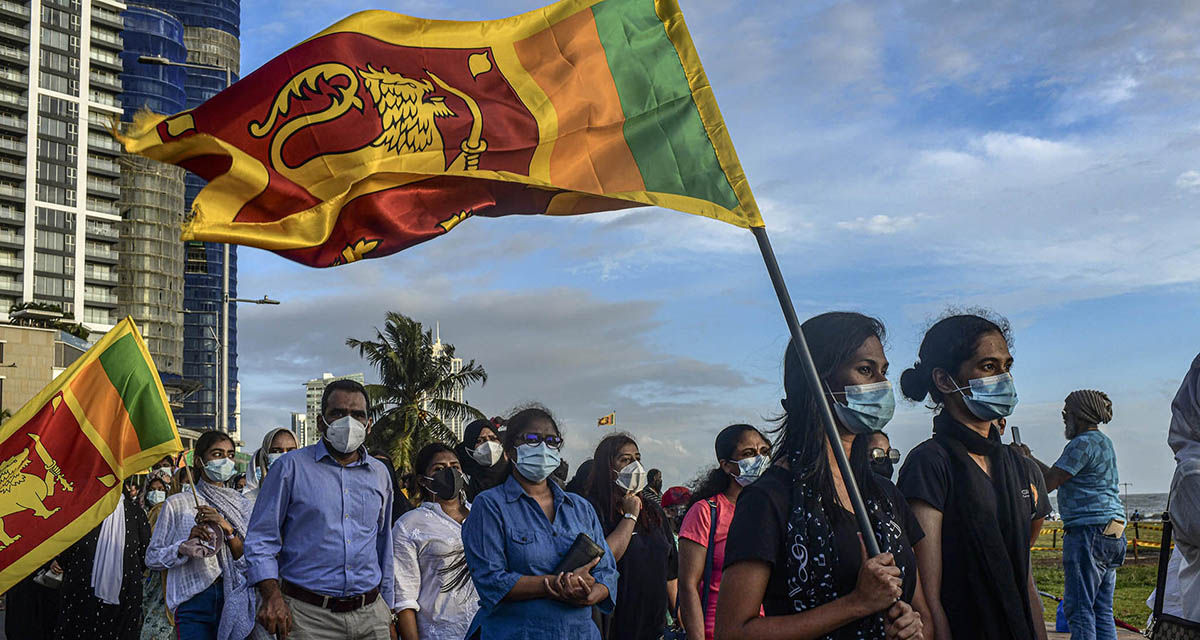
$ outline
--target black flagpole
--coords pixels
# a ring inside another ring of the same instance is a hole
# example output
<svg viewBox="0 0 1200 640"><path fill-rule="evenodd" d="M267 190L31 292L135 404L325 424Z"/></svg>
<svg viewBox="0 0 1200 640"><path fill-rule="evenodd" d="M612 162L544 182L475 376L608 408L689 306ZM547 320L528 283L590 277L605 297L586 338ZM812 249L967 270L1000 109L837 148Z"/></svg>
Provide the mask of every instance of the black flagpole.
<svg viewBox="0 0 1200 640"><path fill-rule="evenodd" d="M765 227L751 227L751 231L757 240L764 262L778 298L809 386L816 397L824 399L825 394L818 374L768 237ZM880 554L880 550L858 487L852 472L836 426L832 412L827 402L821 401L821 419L851 502L869 558Z"/></svg>

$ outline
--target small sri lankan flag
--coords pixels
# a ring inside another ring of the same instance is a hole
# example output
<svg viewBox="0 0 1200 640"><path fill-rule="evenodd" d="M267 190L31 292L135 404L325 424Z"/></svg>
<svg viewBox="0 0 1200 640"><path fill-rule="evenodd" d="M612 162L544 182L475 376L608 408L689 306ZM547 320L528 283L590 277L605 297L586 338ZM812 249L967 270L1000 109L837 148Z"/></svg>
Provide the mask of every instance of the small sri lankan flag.
<svg viewBox="0 0 1200 640"><path fill-rule="evenodd" d="M428 21L379 10L355 14L290 49L197 108L170 116L142 113L118 137L128 151L184 167L210 181L196 199L182 239L234 243L266 249L309 266L325 267L391 254L446 233L468 217L522 214L571 215L649 205L710 217L744 228L764 225L676 0L565 0L513 18L482 22Z"/></svg>
<svg viewBox="0 0 1200 640"><path fill-rule="evenodd" d="M4 592L100 524L117 506L124 479L183 449L165 393L146 346L133 321L127 317L0 427L0 592Z"/></svg>
<svg viewBox="0 0 1200 640"><path fill-rule="evenodd" d="M598 421L598 426L601 427L607 426L611 426L615 424L615 412L614 412L602 417Z"/></svg>

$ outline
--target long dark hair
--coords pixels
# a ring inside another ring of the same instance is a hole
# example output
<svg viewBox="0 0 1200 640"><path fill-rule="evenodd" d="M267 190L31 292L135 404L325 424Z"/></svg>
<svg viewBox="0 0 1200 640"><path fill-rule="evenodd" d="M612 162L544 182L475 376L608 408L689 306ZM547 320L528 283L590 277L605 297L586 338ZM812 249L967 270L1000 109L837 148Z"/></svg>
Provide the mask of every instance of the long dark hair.
<svg viewBox="0 0 1200 640"><path fill-rule="evenodd" d="M619 503L621 498L614 481L614 472L612 464L620 449L630 444L637 446L636 441L627 433L619 432L608 435L598 443L593 456L593 465L588 478L587 495L602 511L601 518L607 522L614 522L619 516ZM660 527L662 523L658 510L648 504L643 504L637 522L646 529L654 530Z"/></svg>
<svg viewBox="0 0 1200 640"><path fill-rule="evenodd" d="M412 480L409 489L410 494L418 491L423 499L433 496L432 492L420 482L421 478L427 475L428 468L435 456L440 453L447 452L455 455L454 450L443 443L435 442L425 446L419 451L414 460Z"/></svg>
<svg viewBox="0 0 1200 640"><path fill-rule="evenodd" d="M786 459L796 481L812 484L826 505L838 504L826 450L827 437L820 414L820 403L827 402L823 393L813 394L793 344L789 341L784 361L785 414L773 432L778 434L773 453L773 460ZM803 323L802 328L820 379L825 381L853 356L866 340L875 337L882 343L886 337L886 330L879 320L862 314L850 312L830 312L813 317ZM867 436L857 436L848 456L854 478L864 496L883 498L882 490L874 480L867 455ZM835 518L845 516L845 509L830 509Z"/></svg>
<svg viewBox="0 0 1200 640"><path fill-rule="evenodd" d="M933 324L926 332L919 350L919 360L910 368L904 371L900 378L901 391L905 397L915 402L921 402L928 396L932 402L931 409L940 407L945 397L933 382L933 370L941 368L953 376L963 364L973 356L981 339L989 333L999 333L1011 347L1012 341L1010 325L1005 318L984 310L975 310L971 313L950 315Z"/></svg>
<svg viewBox="0 0 1200 640"><path fill-rule="evenodd" d="M697 485L694 489L688 505L689 510L694 503L707 500L726 491L733 480L731 476L722 469L719 462L723 460L731 460L744 433L748 431L753 431L763 437L764 442L767 438L758 429L748 424L735 424L726 427L717 435L714 448L718 465L710 470L700 478Z"/></svg>

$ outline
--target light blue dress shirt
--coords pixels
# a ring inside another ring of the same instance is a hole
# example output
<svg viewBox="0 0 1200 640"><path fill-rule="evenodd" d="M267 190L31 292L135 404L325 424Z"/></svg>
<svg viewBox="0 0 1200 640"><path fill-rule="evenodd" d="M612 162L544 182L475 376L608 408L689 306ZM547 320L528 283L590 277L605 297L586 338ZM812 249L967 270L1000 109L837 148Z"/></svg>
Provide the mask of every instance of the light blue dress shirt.
<svg viewBox="0 0 1200 640"><path fill-rule="evenodd" d="M462 532L467 562L480 600L480 607L468 635L481 628L483 640L521 639L526 640L599 639L599 631L592 618L592 607L579 607L548 598L519 601L502 601L522 576L549 575L581 532L604 548L605 554L591 572L595 580L608 588L609 597L597 606L604 613L611 613L616 599L618 574L613 556L606 542L601 525L590 503L578 495L566 492L550 481L555 511L554 523L549 522L538 503L526 493L511 475L505 483L478 495L464 524Z"/></svg>
<svg viewBox="0 0 1200 640"><path fill-rule="evenodd" d="M245 543L249 583L253 585L268 579L281 579L321 595L344 597L359 595L377 587L390 610L394 605L393 544L391 532L392 483L385 465L370 456L360 447L358 461L344 467L334 460L323 440L283 456L272 466L261 487L252 514Z"/></svg>

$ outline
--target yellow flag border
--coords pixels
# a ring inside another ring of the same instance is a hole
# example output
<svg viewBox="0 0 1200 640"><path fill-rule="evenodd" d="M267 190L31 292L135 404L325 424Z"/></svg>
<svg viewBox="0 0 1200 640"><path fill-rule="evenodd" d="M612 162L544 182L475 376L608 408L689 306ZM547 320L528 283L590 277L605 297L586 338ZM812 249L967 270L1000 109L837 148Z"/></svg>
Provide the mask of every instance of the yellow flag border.
<svg viewBox="0 0 1200 640"><path fill-rule="evenodd" d="M176 424L161 381L156 372L154 378L157 389L175 435L173 439L141 452L120 464L107 444L87 418L70 388L71 383L80 370L98 359L101 352L126 335L132 334L144 359L153 366L153 361L133 319L128 317L119 323L0 427L0 442L6 441L22 427L59 392L63 392L64 403L74 414L81 430L117 475L117 482L111 490L72 522L35 547L0 573L0 593L4 592L77 541L94 528L115 509L125 479L165 456L183 450Z"/></svg>

